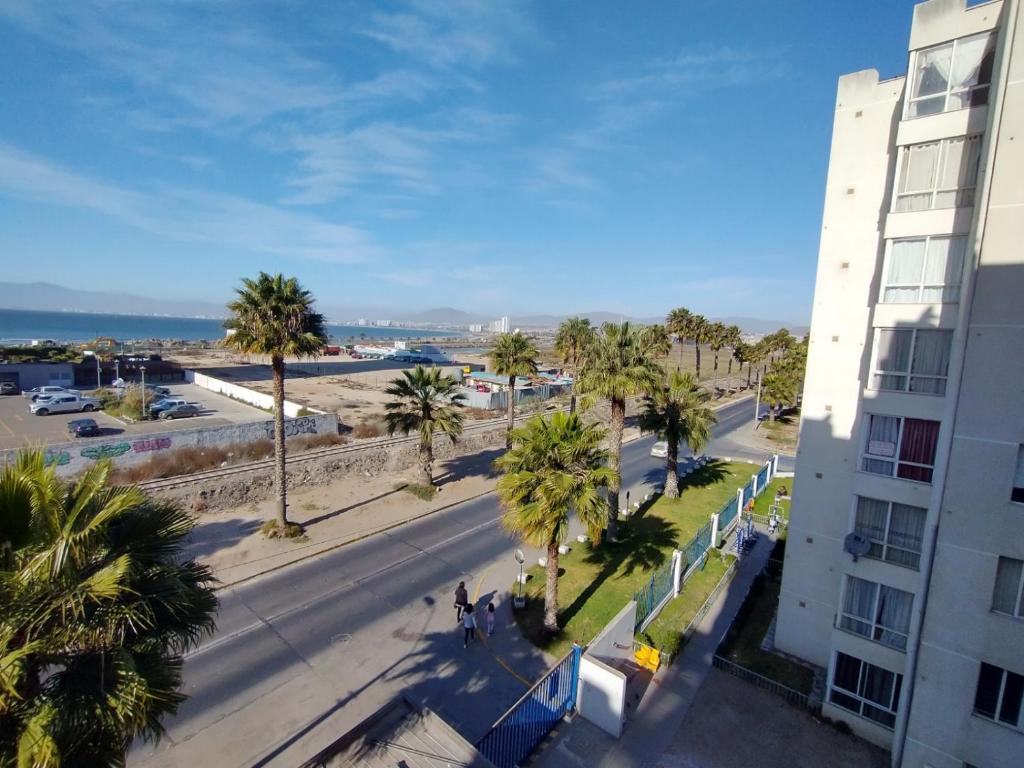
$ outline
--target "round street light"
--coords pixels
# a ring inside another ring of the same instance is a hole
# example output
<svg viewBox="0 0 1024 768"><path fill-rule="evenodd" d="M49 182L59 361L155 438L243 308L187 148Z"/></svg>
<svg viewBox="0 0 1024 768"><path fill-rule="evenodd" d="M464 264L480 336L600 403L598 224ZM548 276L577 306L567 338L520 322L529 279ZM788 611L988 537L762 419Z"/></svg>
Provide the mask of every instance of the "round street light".
<svg viewBox="0 0 1024 768"><path fill-rule="evenodd" d="M524 571L525 555L523 551L517 548L514 553L515 560L520 565L520 573L518 581L518 594L513 601L513 608L518 609L525 608L525 599L523 596Z"/></svg>

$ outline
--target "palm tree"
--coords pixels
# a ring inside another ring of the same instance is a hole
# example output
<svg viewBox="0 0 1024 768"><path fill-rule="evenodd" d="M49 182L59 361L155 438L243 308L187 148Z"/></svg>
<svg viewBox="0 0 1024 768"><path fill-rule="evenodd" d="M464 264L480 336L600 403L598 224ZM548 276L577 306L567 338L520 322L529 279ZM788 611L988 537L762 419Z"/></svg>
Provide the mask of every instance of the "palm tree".
<svg viewBox="0 0 1024 768"><path fill-rule="evenodd" d="M227 305L233 316L224 323L230 333L225 340L226 345L245 354L270 355L273 376L275 472L274 479L278 500L277 515L278 530L285 534L290 528L287 518L285 461L284 404L285 356L307 357L316 355L327 341L322 315L314 311L312 294L301 287L296 278L285 278L280 274L273 276L262 271L256 279L243 278L243 287L236 290L237 298Z"/></svg>
<svg viewBox="0 0 1024 768"><path fill-rule="evenodd" d="M680 307L672 310L667 314L665 325L667 332L677 337L680 345L680 369L682 364L683 349L686 343L690 338L693 314L688 309Z"/></svg>
<svg viewBox="0 0 1024 768"><path fill-rule="evenodd" d="M537 374L537 358L539 354L531 339L518 332L501 334L489 354L490 363L495 373L500 376L509 376L508 388L506 448L511 448L514 425L515 401L515 383L518 376L532 376Z"/></svg>
<svg viewBox="0 0 1024 768"><path fill-rule="evenodd" d="M570 414L576 411L576 385L580 371L585 362L588 353L594 341L596 334L588 318L573 317L566 320L559 326L555 339L555 349L571 372L573 381L570 398Z"/></svg>
<svg viewBox="0 0 1024 768"><path fill-rule="evenodd" d="M745 342L741 341L733 347L733 356L737 361L740 366L740 372L742 375L742 365L747 364L747 375L746 386L748 390L751 385L751 365L754 358L754 346Z"/></svg>
<svg viewBox="0 0 1024 768"><path fill-rule="evenodd" d="M715 322L708 325L706 333L706 339L709 346L714 354L713 373L713 385L712 392L717 397L717 384L719 364L719 355L720 351L727 342L727 335L726 326L720 322Z"/></svg>
<svg viewBox="0 0 1024 768"><path fill-rule="evenodd" d="M0 766L49 767L123 765L132 740L158 741L165 732L160 719L175 712L185 696L181 693L183 654L213 630L217 601L210 585L215 581L208 567L182 557L184 543L195 523L176 503L151 499L136 487L109 487L110 462L95 463L71 484L60 480L39 449L22 453L0 473Z"/></svg>
<svg viewBox="0 0 1024 768"><path fill-rule="evenodd" d="M741 329L735 325L728 325L725 330L725 344L731 351L728 361L728 365L727 376L731 377L731 369L733 360L736 356L736 349L742 342Z"/></svg>
<svg viewBox="0 0 1024 768"><path fill-rule="evenodd" d="M664 325L660 324L653 324L642 327L639 336L640 347L644 354L648 355L654 359L659 359L667 357L671 350L672 340Z"/></svg>
<svg viewBox="0 0 1024 768"><path fill-rule="evenodd" d="M711 324L704 316L696 314L692 316L690 323L690 332L689 337L694 340L696 353L696 360L695 371L698 382L701 377L701 345L708 343L709 335L709 331Z"/></svg>
<svg viewBox="0 0 1024 768"><path fill-rule="evenodd" d="M769 421L774 423L776 415L776 409L792 404L796 401L798 385L797 379L792 370L773 370L765 376L762 382L761 400L769 407Z"/></svg>
<svg viewBox="0 0 1024 768"><path fill-rule="evenodd" d="M700 386L693 374L677 372L669 375L657 389L645 396L639 423L642 431L655 433L668 444L666 467L665 493L668 498L678 498L677 454L680 443L686 443L694 455L701 453L709 441L711 428L716 421L715 413L705 404L710 400L710 394Z"/></svg>
<svg viewBox="0 0 1024 768"><path fill-rule="evenodd" d="M544 627L548 633L558 632L558 548L568 532L570 509L595 537L605 521L605 506L599 489L618 483L618 474L606 465L609 453L600 447L604 432L595 426L584 423L578 414L553 413L550 417L534 416L513 433L513 447L495 462L503 474L496 486L504 511L502 525L530 545L545 549L547 558L545 589Z"/></svg>
<svg viewBox="0 0 1024 768"><path fill-rule="evenodd" d="M654 357L650 337L645 337L644 330L625 322L620 324L606 323L602 328L580 382L580 390L585 396L585 405L590 406L597 398L609 400L611 415L609 434L610 440L610 465L616 476L608 492L609 513L608 520L608 537L615 541L619 508L619 473L626 404L627 398L651 391L657 387L662 372Z"/></svg>
<svg viewBox="0 0 1024 768"><path fill-rule="evenodd" d="M394 379L385 392L395 399L385 405L385 422L389 434L418 432L420 437L419 448L419 467L423 484L433 488L433 436L435 429L443 432L454 444L462 433L464 415L461 410L467 398L458 391L458 383L453 376L443 374L439 368L426 369L420 364L412 371L402 371L402 377Z"/></svg>

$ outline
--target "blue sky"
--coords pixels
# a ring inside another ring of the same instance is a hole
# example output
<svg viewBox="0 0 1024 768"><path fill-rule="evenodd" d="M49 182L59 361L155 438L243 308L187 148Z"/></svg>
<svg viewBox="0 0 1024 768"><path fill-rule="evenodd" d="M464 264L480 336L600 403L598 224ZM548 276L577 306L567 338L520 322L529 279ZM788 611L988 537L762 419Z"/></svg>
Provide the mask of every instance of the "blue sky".
<svg viewBox="0 0 1024 768"><path fill-rule="evenodd" d="M0 255L5 279L213 301L223 301L241 276L263 269L297 275L326 306L450 306L495 314L605 310L652 317L680 304L714 316L743 314L797 322L809 320L836 80L841 73L874 67L887 77L904 71L912 2L720 2L403 2L48 2L3 0L0 11Z"/></svg>

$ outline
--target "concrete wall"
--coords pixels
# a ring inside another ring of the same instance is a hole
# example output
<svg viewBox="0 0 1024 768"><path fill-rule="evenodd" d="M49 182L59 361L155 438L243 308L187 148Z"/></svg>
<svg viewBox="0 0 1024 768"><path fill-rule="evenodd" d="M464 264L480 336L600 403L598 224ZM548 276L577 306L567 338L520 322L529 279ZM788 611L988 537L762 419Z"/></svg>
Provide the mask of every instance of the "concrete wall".
<svg viewBox="0 0 1024 768"><path fill-rule="evenodd" d="M61 475L74 475L88 468L100 459L108 458L118 467L141 464L166 451L186 447L211 447L273 439L273 420L268 421L128 436L87 442L76 442L47 446L46 453ZM286 420L285 428L287 437L337 433L337 417L333 414L317 414ZM11 460L18 453L17 449L3 452L3 461Z"/></svg>
<svg viewBox="0 0 1024 768"><path fill-rule="evenodd" d="M479 392L474 389L463 387L462 392L466 398L466 406L489 410L504 411L507 407L507 391L495 392ZM516 402L520 404L523 400L537 398L547 400L562 389L559 387L552 387L548 385L540 385L525 389L519 389L515 391Z"/></svg>
<svg viewBox="0 0 1024 768"><path fill-rule="evenodd" d="M73 368L71 363L56 363L35 362L31 363L12 363L0 364L0 381L16 381L22 390L26 390L41 386L53 385L69 387L73 387Z"/></svg>
<svg viewBox="0 0 1024 768"><path fill-rule="evenodd" d="M196 385L217 393L254 405L265 410L273 411L273 396L258 392L237 384L230 383L195 371L187 370L185 374L185 380ZM303 409L317 413L323 412L285 399L284 407L285 417L296 417Z"/></svg>
<svg viewBox="0 0 1024 768"><path fill-rule="evenodd" d="M620 737L625 718L626 675L616 667L633 658L633 634L636 617L636 601L630 601L609 623L589 645L581 660L578 705L580 715L616 738Z"/></svg>

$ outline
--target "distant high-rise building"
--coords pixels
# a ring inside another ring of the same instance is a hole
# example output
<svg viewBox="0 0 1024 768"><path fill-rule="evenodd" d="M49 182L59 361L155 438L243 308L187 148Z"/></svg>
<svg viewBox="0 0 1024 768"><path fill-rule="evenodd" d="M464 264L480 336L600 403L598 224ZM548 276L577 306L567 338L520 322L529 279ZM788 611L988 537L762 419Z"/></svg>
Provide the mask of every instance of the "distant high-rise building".
<svg viewBox="0 0 1024 768"><path fill-rule="evenodd" d="M488 326L488 331L496 333L508 333L510 326L510 320L508 316L503 316L502 318L492 321Z"/></svg>
<svg viewBox="0 0 1024 768"><path fill-rule="evenodd" d="M824 211L793 499L775 638L777 648L826 668L823 713L892 751L893 765L908 768L1024 767L1024 244L1024 19L1021 0L929 0L914 7L907 76L882 81L874 69L847 75L839 80Z"/></svg>
<svg viewBox="0 0 1024 768"><path fill-rule="evenodd" d="M471 324L468 326L468 330L473 333L481 333L483 330L483 324Z"/></svg>
<svg viewBox="0 0 1024 768"><path fill-rule="evenodd" d="M365 318L361 318L357 320L357 325L360 326L368 326L368 322Z"/></svg>

